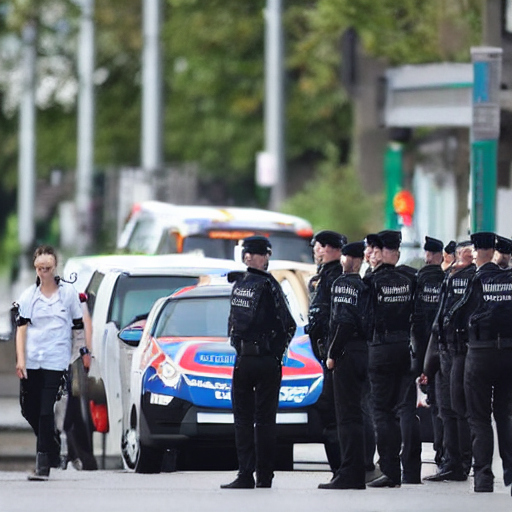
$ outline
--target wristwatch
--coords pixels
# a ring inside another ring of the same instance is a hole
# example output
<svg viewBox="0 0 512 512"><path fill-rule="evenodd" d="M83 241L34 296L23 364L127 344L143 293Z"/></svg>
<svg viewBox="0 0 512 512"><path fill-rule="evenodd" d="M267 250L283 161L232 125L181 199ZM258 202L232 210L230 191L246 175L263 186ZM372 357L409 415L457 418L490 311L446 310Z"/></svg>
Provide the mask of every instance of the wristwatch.
<svg viewBox="0 0 512 512"><path fill-rule="evenodd" d="M88 348L84 346L79 349L80 356L84 356L85 355L90 354L90 352Z"/></svg>

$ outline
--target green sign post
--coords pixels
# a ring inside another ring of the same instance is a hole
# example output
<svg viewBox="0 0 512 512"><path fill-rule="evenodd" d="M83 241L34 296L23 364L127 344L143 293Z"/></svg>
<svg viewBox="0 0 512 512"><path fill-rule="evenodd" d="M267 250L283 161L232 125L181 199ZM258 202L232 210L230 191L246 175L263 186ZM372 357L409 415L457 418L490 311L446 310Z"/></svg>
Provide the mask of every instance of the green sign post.
<svg viewBox="0 0 512 512"><path fill-rule="evenodd" d="M495 231L497 175L497 161L498 143L500 131L500 112L499 97L501 78L502 49L490 47L477 47L471 49L474 75L473 86L473 118L471 128L471 146L470 199L469 203L470 211L470 232L487 231Z"/></svg>

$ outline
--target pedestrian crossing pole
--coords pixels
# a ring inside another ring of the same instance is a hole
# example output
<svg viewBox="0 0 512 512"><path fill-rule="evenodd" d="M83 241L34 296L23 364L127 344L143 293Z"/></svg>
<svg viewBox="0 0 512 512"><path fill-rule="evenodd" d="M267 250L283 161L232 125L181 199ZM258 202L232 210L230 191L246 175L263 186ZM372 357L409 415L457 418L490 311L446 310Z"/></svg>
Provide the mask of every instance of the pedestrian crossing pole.
<svg viewBox="0 0 512 512"><path fill-rule="evenodd" d="M495 231L497 176L497 163L498 145L500 130L500 106L499 102L502 61L502 49L495 47L472 47L471 54L474 75L473 84L472 123L470 132L471 152L470 166L469 209L469 225L471 232L486 231Z"/></svg>

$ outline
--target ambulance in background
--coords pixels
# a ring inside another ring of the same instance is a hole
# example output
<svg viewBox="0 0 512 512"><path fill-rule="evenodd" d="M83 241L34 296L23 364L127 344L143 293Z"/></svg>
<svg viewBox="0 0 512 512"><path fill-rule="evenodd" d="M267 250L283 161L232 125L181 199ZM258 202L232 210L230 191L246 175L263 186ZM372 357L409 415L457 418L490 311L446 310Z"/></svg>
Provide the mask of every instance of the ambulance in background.
<svg viewBox="0 0 512 512"><path fill-rule="evenodd" d="M229 259L236 258L239 241L248 236L263 235L270 239L272 246L272 259L312 263L312 252L309 244L313 234L312 225L306 220L296 216L255 208L195 206L184 206L155 201L146 201L134 205L129 218L119 238L117 247L120 252L143 254L198 253L207 257Z"/></svg>

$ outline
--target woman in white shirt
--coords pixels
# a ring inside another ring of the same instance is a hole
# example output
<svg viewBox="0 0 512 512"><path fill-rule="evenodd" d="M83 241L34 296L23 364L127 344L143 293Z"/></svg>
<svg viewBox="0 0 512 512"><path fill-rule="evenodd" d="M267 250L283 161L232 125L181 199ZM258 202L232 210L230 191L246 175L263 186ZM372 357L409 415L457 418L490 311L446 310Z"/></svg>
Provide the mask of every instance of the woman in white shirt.
<svg viewBox="0 0 512 512"><path fill-rule="evenodd" d="M24 291L19 300L19 317L17 322L16 345L16 373L21 380L20 399L22 413L31 426L37 438L37 455L35 472L29 476L29 480L47 480L50 472L50 467L58 467L60 460L60 444L55 434L54 419L54 406L64 372L68 367L71 355L72 339L72 329L83 331L82 311L78 295L73 286L60 280L55 274L57 259L55 251L51 246L40 246L35 251L33 260L37 275L36 283Z"/></svg>

